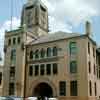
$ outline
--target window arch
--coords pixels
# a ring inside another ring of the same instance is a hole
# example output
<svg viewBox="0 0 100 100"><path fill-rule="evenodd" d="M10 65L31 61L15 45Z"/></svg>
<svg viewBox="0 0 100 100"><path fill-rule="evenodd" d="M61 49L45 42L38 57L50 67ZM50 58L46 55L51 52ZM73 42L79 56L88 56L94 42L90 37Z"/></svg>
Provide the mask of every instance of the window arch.
<svg viewBox="0 0 100 100"><path fill-rule="evenodd" d="M57 56L58 54L57 47L53 47L53 56Z"/></svg>
<svg viewBox="0 0 100 100"><path fill-rule="evenodd" d="M45 56L45 50L42 48L40 52L41 56L41 58L44 58Z"/></svg>
<svg viewBox="0 0 100 100"><path fill-rule="evenodd" d="M33 51L30 51L30 59L33 59Z"/></svg>
<svg viewBox="0 0 100 100"><path fill-rule="evenodd" d="M50 47L48 47L47 50L47 57L51 57L51 55L52 51Z"/></svg>
<svg viewBox="0 0 100 100"><path fill-rule="evenodd" d="M35 52L35 59L38 59L39 57L39 52L38 48Z"/></svg>

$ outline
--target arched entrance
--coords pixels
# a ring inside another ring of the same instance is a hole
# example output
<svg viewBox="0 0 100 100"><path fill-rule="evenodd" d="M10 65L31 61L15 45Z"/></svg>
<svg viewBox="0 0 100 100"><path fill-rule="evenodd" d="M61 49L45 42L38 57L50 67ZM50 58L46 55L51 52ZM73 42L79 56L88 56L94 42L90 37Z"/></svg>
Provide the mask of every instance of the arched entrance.
<svg viewBox="0 0 100 100"><path fill-rule="evenodd" d="M33 96L39 96L52 97L53 95L53 91L51 87L52 86L50 86L46 83L40 83L34 88L33 92Z"/></svg>

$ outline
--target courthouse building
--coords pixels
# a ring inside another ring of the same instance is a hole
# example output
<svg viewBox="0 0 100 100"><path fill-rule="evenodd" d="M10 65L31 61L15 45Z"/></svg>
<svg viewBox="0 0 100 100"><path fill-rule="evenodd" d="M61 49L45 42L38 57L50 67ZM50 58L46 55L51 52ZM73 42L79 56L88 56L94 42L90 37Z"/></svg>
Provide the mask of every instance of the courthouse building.
<svg viewBox="0 0 100 100"><path fill-rule="evenodd" d="M15 30L7 31L5 33L4 50L5 54L4 67L3 79L4 77L3 86L3 96L7 96L12 95L24 97L35 96L40 96L55 97L59 99L57 100L98 100L96 99L100 97L100 51L97 47L96 43L90 36L91 33L90 28L90 24L88 21L86 24L86 30L84 34L74 33L68 33L60 31L52 34L51 35L48 31L48 10L46 6L40 1L42 0L28 0L26 4L23 7L21 19L21 24L19 28Z"/></svg>

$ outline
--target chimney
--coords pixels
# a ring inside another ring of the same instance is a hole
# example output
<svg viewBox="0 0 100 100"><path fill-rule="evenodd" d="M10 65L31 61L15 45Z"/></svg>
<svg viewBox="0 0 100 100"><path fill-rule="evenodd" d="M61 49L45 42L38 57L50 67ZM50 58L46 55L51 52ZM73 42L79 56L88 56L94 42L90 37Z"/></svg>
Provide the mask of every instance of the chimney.
<svg viewBox="0 0 100 100"><path fill-rule="evenodd" d="M86 29L86 33L89 37L92 33L91 32L91 23L88 21L86 21L86 26L85 24Z"/></svg>

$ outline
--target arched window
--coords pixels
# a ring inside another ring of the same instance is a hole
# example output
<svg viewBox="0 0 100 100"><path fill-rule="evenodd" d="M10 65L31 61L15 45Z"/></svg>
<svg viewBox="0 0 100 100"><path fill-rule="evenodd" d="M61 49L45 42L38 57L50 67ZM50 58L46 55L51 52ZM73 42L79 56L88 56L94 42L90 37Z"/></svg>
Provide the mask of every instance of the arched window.
<svg viewBox="0 0 100 100"><path fill-rule="evenodd" d="M9 39L8 42L8 46L11 45L11 39Z"/></svg>
<svg viewBox="0 0 100 100"><path fill-rule="evenodd" d="M20 44L21 40L21 38L19 36L17 40L18 44Z"/></svg>
<svg viewBox="0 0 100 100"><path fill-rule="evenodd" d="M33 59L33 51L30 51L30 59Z"/></svg>
<svg viewBox="0 0 100 100"><path fill-rule="evenodd" d="M52 48L47 48L47 57L51 57L52 50L50 49Z"/></svg>
<svg viewBox="0 0 100 100"><path fill-rule="evenodd" d="M39 57L39 52L38 48L35 52L35 59L38 59Z"/></svg>
<svg viewBox="0 0 100 100"><path fill-rule="evenodd" d="M53 47L53 56L57 56L58 52L57 51L57 47Z"/></svg>
<svg viewBox="0 0 100 100"><path fill-rule="evenodd" d="M91 97L92 95L92 84L90 80L89 82L89 91Z"/></svg>
<svg viewBox="0 0 100 100"><path fill-rule="evenodd" d="M95 81L94 85L95 89L95 96L97 96L97 85Z"/></svg>
<svg viewBox="0 0 100 100"><path fill-rule="evenodd" d="M57 63L54 63L53 66L53 74L57 74L58 72L58 67Z"/></svg>
<svg viewBox="0 0 100 100"><path fill-rule="evenodd" d="M44 58L45 56L45 51L42 47L41 52L41 58Z"/></svg>

